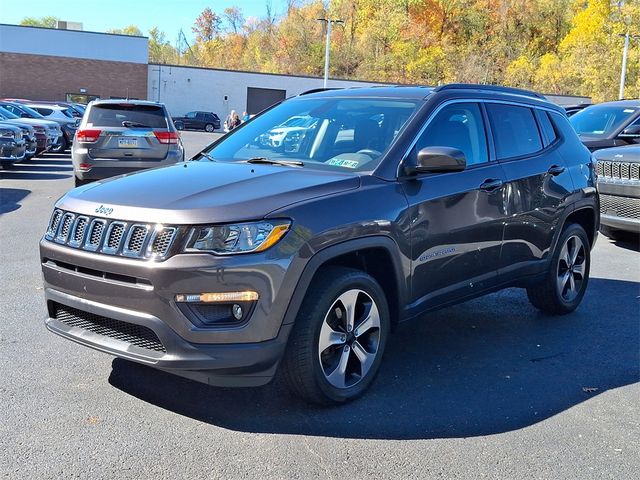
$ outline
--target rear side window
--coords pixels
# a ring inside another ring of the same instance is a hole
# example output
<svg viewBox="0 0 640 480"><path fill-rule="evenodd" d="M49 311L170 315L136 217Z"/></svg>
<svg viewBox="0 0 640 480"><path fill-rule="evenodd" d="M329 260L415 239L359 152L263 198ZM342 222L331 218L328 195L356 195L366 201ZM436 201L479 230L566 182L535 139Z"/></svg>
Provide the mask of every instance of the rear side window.
<svg viewBox="0 0 640 480"><path fill-rule="evenodd" d="M34 109L44 116L48 116L52 114L53 112L53 110L52 109L44 108L36 108Z"/></svg>
<svg viewBox="0 0 640 480"><path fill-rule="evenodd" d="M160 128L167 129L167 124L162 107L154 105L116 104L98 104L91 107L88 114L86 127L121 127L125 126L122 122L132 122L132 126L137 127Z"/></svg>
<svg viewBox="0 0 640 480"><path fill-rule="evenodd" d="M468 165L480 164L488 161L488 157L484 124L479 106L475 103L456 103L444 107L431 121L416 143L416 156L418 151L426 147L432 146L453 147L463 152Z"/></svg>
<svg viewBox="0 0 640 480"><path fill-rule="evenodd" d="M538 118L541 129L543 133L547 140L547 144L551 144L557 139L557 135L547 112L538 110Z"/></svg>
<svg viewBox="0 0 640 480"><path fill-rule="evenodd" d="M540 134L532 110L526 107L498 104L487 104L486 107L494 139L497 158L502 159L530 155L543 149Z"/></svg>

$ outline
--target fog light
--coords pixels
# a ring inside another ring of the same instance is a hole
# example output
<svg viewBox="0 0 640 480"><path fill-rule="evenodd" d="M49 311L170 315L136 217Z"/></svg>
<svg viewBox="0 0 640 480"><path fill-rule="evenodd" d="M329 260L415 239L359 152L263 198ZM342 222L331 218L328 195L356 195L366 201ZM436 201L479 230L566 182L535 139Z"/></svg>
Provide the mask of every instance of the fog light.
<svg viewBox="0 0 640 480"><path fill-rule="evenodd" d="M212 293L190 294L179 294L175 296L175 302L200 303L219 303L242 302L256 301L259 297L258 293L254 291L243 291L239 292L228 292Z"/></svg>
<svg viewBox="0 0 640 480"><path fill-rule="evenodd" d="M243 311L241 306L237 304L234 304L232 308L232 312L235 319L236 317L236 320L241 320L243 315Z"/></svg>

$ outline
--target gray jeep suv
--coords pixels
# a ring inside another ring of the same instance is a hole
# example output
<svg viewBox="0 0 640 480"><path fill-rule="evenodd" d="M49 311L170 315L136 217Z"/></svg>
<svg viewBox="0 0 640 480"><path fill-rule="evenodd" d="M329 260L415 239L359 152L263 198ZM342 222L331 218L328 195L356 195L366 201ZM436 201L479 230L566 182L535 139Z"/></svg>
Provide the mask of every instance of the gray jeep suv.
<svg viewBox="0 0 640 480"><path fill-rule="evenodd" d="M164 105L155 102L131 100L97 100L89 104L74 138L72 149L72 158L76 187L92 181L144 169L169 165L184 160L184 151L180 137Z"/></svg>
<svg viewBox="0 0 640 480"><path fill-rule="evenodd" d="M282 102L207 147L192 161L76 188L57 201L41 246L49 331L104 352L213 385L256 386L268 383L279 370L295 392L313 403L340 403L360 395L371 383L380 366L392 326L440 308L507 287L524 287L533 306L549 314L567 314L579 306L587 287L591 252L600 222L594 163L561 110L533 92L488 86L448 85L436 88L394 87L314 91ZM289 118L314 117L313 126L288 139L288 147L274 151L257 140Z"/></svg>

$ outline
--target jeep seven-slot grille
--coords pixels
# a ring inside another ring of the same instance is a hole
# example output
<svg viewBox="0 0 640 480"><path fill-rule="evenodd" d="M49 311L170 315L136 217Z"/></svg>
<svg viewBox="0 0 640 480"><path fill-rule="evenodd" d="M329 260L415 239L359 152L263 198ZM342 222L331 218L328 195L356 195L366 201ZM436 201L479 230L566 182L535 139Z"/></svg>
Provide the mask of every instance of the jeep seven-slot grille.
<svg viewBox="0 0 640 480"><path fill-rule="evenodd" d="M133 224L122 221L79 215L57 209L52 214L45 237L49 241L79 249L111 255L120 255L134 258L163 260L171 253L171 249L178 235L178 228L159 225Z"/></svg>
<svg viewBox="0 0 640 480"><path fill-rule="evenodd" d="M597 166L597 171L598 175L615 179L628 180L640 180L640 163L619 162L603 161L598 161Z"/></svg>
<svg viewBox="0 0 640 480"><path fill-rule="evenodd" d="M600 208L601 214L605 214L634 219L640 219L640 198L634 198L611 195L604 194L600 194Z"/></svg>
<svg viewBox="0 0 640 480"><path fill-rule="evenodd" d="M69 326L83 329L101 335L134 345L141 348L158 352L166 352L165 348L158 337L152 330L146 327L98 315L56 303L54 306L56 320Z"/></svg>

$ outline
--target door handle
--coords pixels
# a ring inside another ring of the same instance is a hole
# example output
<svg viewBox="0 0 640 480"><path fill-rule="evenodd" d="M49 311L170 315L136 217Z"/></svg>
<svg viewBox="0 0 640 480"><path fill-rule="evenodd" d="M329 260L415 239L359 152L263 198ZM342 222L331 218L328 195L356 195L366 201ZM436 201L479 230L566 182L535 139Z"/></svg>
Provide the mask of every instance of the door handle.
<svg viewBox="0 0 640 480"><path fill-rule="evenodd" d="M566 167L561 166L553 164L550 168L549 168L547 173L551 175L556 176L562 173L566 170Z"/></svg>
<svg viewBox="0 0 640 480"><path fill-rule="evenodd" d="M487 179L481 184L479 188L484 191L488 191L489 192L494 191L502 187L504 182L500 179Z"/></svg>

